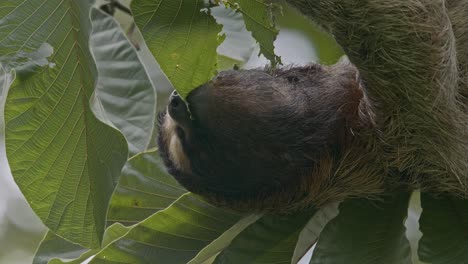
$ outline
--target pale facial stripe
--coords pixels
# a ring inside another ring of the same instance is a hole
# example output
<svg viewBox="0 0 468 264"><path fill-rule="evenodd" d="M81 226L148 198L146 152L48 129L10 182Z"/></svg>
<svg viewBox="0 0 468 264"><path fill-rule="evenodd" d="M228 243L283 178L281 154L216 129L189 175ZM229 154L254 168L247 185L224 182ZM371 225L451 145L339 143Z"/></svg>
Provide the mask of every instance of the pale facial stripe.
<svg viewBox="0 0 468 264"><path fill-rule="evenodd" d="M164 142L168 148L169 157L173 163L176 168L184 172L191 172L191 166L190 161L183 149L181 141L177 135L176 130L177 124L171 116L167 113L163 124Z"/></svg>

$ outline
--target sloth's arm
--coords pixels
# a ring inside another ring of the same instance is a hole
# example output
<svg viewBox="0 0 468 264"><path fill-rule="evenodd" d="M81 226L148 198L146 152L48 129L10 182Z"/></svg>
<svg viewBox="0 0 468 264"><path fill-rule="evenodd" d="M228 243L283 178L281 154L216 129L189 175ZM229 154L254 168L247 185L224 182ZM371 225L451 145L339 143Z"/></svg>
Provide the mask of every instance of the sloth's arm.
<svg viewBox="0 0 468 264"><path fill-rule="evenodd" d="M457 84L459 79L455 36L444 0L288 0L286 1L331 33L342 47L350 59L357 67L366 83L365 88L375 111L377 128L381 136L376 142L388 165L410 176L414 182L419 182L424 189L468 195L468 177L466 173L468 166L468 116L461 102ZM459 25L464 21L454 21Z"/></svg>
<svg viewBox="0 0 468 264"><path fill-rule="evenodd" d="M366 88L371 99L379 103L377 107L387 111L398 107L408 111L425 112L430 111L434 104L444 104L452 101L456 91L457 70L456 64L455 41L450 21L445 8L443 0L290 0L286 1L335 36L336 40L343 48L350 59L359 69L362 76L367 82Z"/></svg>
<svg viewBox="0 0 468 264"><path fill-rule="evenodd" d="M363 78L366 82L366 91L383 117L393 116L397 110L399 114L408 113L426 118L434 113L434 109L446 112L456 110L457 81L458 77L455 39L450 19L445 4L445 0L287 0L288 3L313 20L334 36L350 59L358 68ZM438 120L427 120L430 124Z"/></svg>

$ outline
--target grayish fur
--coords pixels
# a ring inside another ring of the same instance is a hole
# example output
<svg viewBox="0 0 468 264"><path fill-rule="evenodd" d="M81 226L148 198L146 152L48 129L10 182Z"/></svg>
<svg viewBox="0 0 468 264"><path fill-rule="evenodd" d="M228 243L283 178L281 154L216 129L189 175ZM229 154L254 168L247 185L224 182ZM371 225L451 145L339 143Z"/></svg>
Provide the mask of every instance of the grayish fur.
<svg viewBox="0 0 468 264"><path fill-rule="evenodd" d="M462 98L464 101L465 107L468 107L468 1L464 0L448 0L446 4L448 9L450 19L452 23L452 27L454 32L457 50L457 57L460 77L459 82L459 86L460 92L464 98Z"/></svg>

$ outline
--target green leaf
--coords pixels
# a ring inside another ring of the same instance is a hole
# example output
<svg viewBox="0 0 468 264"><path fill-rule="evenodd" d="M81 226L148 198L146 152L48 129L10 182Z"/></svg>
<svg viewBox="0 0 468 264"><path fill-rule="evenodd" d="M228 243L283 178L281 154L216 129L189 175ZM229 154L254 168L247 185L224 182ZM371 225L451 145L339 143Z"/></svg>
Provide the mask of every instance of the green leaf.
<svg viewBox="0 0 468 264"><path fill-rule="evenodd" d="M237 10L242 13L247 30L251 32L253 36L260 46L260 53L264 55L271 63L274 66L281 63L281 58L275 55L274 48L274 43L279 32L274 23L274 4L268 4L263 0L222 0L229 5L228 6Z"/></svg>
<svg viewBox="0 0 468 264"><path fill-rule="evenodd" d="M0 103L0 128L4 129L3 128L3 123L4 125L3 118L3 102L8 91L8 90L15 78L15 72L11 72L7 71L0 63L0 101L1 99Z"/></svg>
<svg viewBox="0 0 468 264"><path fill-rule="evenodd" d="M228 247L235 237L246 228L251 225L259 219L263 215L259 214L253 214L242 219L229 229L226 231L218 238L199 252L197 256L191 260L188 264L204 263L209 260L216 257L221 251Z"/></svg>
<svg viewBox="0 0 468 264"><path fill-rule="evenodd" d="M219 62L218 67L219 70L225 70L232 69L234 65L242 68L245 63L248 62L256 50L255 40L251 35L251 34L245 27L245 23L242 14L235 10L221 6L216 6L211 8L211 15L216 19L217 23L222 25L223 29L222 32L226 37L224 42L217 49Z"/></svg>
<svg viewBox="0 0 468 264"><path fill-rule="evenodd" d="M313 49L317 51L316 56L317 54L318 63L328 65L334 64L345 54L332 35L328 34L316 24L312 23L310 19L300 13L298 10L287 4L282 4L282 15L277 16L277 23L282 26L280 30L292 30L295 32L299 33L311 41ZM301 50L296 53L301 54ZM287 60L291 60L291 58L287 58Z"/></svg>
<svg viewBox="0 0 468 264"><path fill-rule="evenodd" d="M41 47L45 48L49 44L50 34L52 30L61 30L57 27L71 19L67 15L72 7L71 1L55 0L40 1L24 0L2 0L0 3L0 62L7 68L12 68L23 65L34 60L34 55Z"/></svg>
<svg viewBox="0 0 468 264"><path fill-rule="evenodd" d="M320 234L328 222L337 216L339 212L338 208L339 204L337 203L332 203L325 206L318 211L309 221L300 233L291 263L297 263L308 251L316 242Z"/></svg>
<svg viewBox="0 0 468 264"><path fill-rule="evenodd" d="M152 134L156 116L156 97L154 89L142 63L138 57L137 52L113 17L97 9L93 9L91 15L93 30L90 40L90 46L95 58L99 75L96 93L97 97L93 105L93 110L103 115L103 120L108 120L124 134L128 142L131 155L148 150L147 149L153 139Z"/></svg>
<svg viewBox="0 0 468 264"><path fill-rule="evenodd" d="M42 241L34 257L33 264L60 264L64 263L73 264L79 264L100 251L96 249L92 250L86 249L76 244L69 242L49 231ZM103 247L109 244L113 241L121 237L127 233L129 229L120 224L115 224L106 229L103 240Z"/></svg>
<svg viewBox="0 0 468 264"><path fill-rule="evenodd" d="M183 187L179 185L175 179L162 170L163 166L157 151L153 150L146 153L141 153L130 159L124 167L118 186L112 198L110 207L107 218L110 223L119 222L126 225L135 224L145 219L160 210L164 209L175 201L183 194L187 192Z"/></svg>
<svg viewBox="0 0 468 264"><path fill-rule="evenodd" d="M4 135L5 131L4 120L4 107L7 93L11 85L16 77L14 71L7 71L0 63L0 155L4 156ZM6 157L0 157L0 164L7 164ZM7 169L5 168L0 169L0 170L0 177L5 176L1 174Z"/></svg>
<svg viewBox="0 0 468 264"><path fill-rule="evenodd" d="M218 255L214 263L260 263L265 264L269 263L273 264L280 263L291 263L291 261L298 238L302 230L313 214L315 213L311 211L309 212L301 212L285 216L277 215L269 215L262 218L255 223L251 225L236 237L229 246Z"/></svg>
<svg viewBox="0 0 468 264"><path fill-rule="evenodd" d="M208 4L203 0L173 0L169 1L157 0L134 0L131 4L132 11L137 25L142 33L146 43L162 69L173 85L182 96L186 97L192 89L207 82L216 74L217 64L217 56L216 49L223 39L218 35L222 28L209 13Z"/></svg>
<svg viewBox="0 0 468 264"><path fill-rule="evenodd" d="M436 198L427 193L421 193L421 200L423 211L419 221L421 230L423 235L419 243L419 248L418 253L421 260L425 262L437 264L454 264L465 263L468 259L468 200L456 199L452 197L444 196Z"/></svg>
<svg viewBox="0 0 468 264"><path fill-rule="evenodd" d="M0 10L13 6L18 6L7 14L8 25L4 23L2 28L19 28L10 34L9 38L22 40L24 34L30 34L22 43L15 41L8 47L15 50L41 42L45 42L53 48L53 55L47 59L53 64L37 65L25 74L21 70L8 95L5 110L6 132L6 150L13 176L32 208L39 217L54 233L88 248L99 248L105 228L105 218L110 198L115 187L122 167L127 158L127 144L123 136L116 130L102 123L95 117L90 109L89 101L94 91L96 72L94 61L89 51L88 43L91 26L89 15L91 1L76 1L72 0L50 1L9 1L0 3ZM40 18L36 25L28 17ZM29 33L33 27L33 33Z"/></svg>
<svg viewBox="0 0 468 264"><path fill-rule="evenodd" d="M366 264L376 263L395 264L412 263L411 258L411 251L409 243L405 235L404 221L406 217L409 199L410 195L405 193L386 197L383 202L377 202L361 199L350 200L343 202L340 206L340 214L329 223L321 233L310 263L315 264L353 263Z"/></svg>
<svg viewBox="0 0 468 264"><path fill-rule="evenodd" d="M239 221L242 216L236 213L227 210L216 208L190 194L186 194L165 210L160 211L137 225L133 226L129 232L122 238L112 243L96 256L90 263L129 263L133 264L146 263L169 263L173 264L182 263L186 263L196 256L198 252L211 243Z"/></svg>
<svg viewBox="0 0 468 264"><path fill-rule="evenodd" d="M218 55L219 63L219 68L222 70L230 70L236 67L241 67L244 63L244 61L240 61L227 56L221 55L219 57Z"/></svg>
<svg viewBox="0 0 468 264"><path fill-rule="evenodd" d="M49 263L54 259L62 259L67 260L79 258L83 254L89 250L76 244L69 242L49 231L45 236L41 242L37 250L33 260L33 264L45 264Z"/></svg>

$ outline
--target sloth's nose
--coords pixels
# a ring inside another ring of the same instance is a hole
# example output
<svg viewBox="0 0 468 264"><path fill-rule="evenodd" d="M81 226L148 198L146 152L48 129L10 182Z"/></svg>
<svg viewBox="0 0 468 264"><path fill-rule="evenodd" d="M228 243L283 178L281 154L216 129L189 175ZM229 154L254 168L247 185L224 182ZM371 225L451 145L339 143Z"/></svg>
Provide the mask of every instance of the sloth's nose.
<svg viewBox="0 0 468 264"><path fill-rule="evenodd" d="M171 108L176 111L178 111L178 109L182 108L182 104L184 104L183 100L181 98L177 92L175 91L171 94L170 99L170 108Z"/></svg>
<svg viewBox="0 0 468 264"><path fill-rule="evenodd" d="M186 122L188 117L189 117L186 104L185 103L180 96L175 90L171 95L170 97L168 109L169 115L177 122Z"/></svg>

